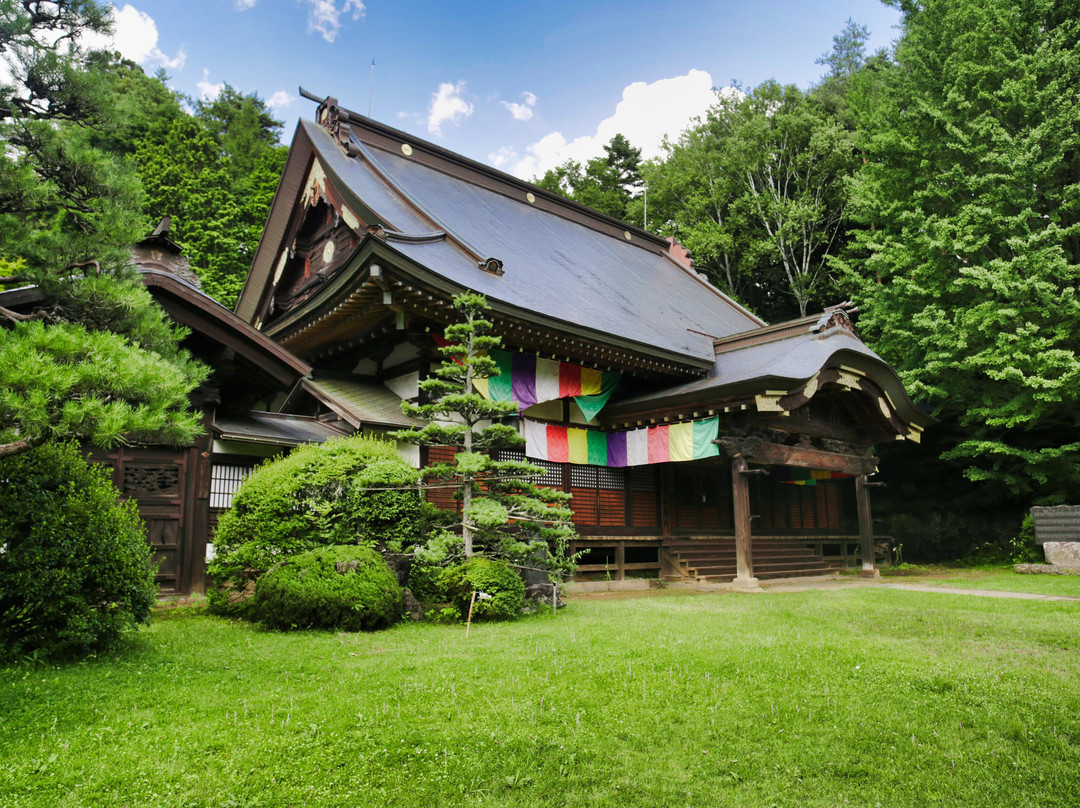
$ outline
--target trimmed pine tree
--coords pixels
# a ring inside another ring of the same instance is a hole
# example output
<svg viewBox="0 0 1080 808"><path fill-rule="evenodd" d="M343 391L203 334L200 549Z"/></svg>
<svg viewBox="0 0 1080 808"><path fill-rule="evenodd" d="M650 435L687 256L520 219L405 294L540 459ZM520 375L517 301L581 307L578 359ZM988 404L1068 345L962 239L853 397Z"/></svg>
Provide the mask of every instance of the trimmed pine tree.
<svg viewBox="0 0 1080 808"><path fill-rule="evenodd" d="M396 439L422 446L458 448L452 461L430 465L424 472L428 479L456 485L462 500L460 538L447 532L433 537L428 547L439 556L458 546L465 557L479 554L542 568L561 576L573 570L573 560L568 555L569 543L576 534L568 504L571 494L534 485L529 479L543 473L543 469L524 461L496 459L498 450L522 447L525 441L516 428L504 421L519 414L515 402L489 400L476 391L475 381L498 375L500 370L486 352L501 345L501 338L490 334L492 323L484 317L489 305L484 296L468 292L453 299L461 320L445 327L446 344L440 347L444 360L433 376L420 382L420 390L428 403L402 403L405 414L427 421L425 426L395 433Z"/></svg>

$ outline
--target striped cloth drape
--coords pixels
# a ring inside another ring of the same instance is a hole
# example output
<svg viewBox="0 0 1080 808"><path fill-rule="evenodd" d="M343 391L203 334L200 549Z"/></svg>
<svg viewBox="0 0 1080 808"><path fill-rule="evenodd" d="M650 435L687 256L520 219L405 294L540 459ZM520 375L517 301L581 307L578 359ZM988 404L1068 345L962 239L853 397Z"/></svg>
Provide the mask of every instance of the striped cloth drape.
<svg viewBox="0 0 1080 808"><path fill-rule="evenodd" d="M592 420L607 402L620 378L621 374L543 358L527 354L491 349L488 354L495 362L501 373L488 379L473 380L475 389L486 398L497 401L515 401L522 411L537 403L569 397L573 397L587 420Z"/></svg>
<svg viewBox="0 0 1080 808"><path fill-rule="evenodd" d="M547 424L525 419L526 455L531 458L559 462L617 467L695 460L719 455L719 450L715 442L718 436L719 417L696 421L661 425L625 431L607 432Z"/></svg>

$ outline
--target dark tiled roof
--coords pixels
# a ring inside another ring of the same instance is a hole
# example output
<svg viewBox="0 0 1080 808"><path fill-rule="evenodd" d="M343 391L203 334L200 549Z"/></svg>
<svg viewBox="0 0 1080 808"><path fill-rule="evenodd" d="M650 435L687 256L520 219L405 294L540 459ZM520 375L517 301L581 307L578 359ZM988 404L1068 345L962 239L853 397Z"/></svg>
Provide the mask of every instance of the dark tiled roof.
<svg viewBox="0 0 1080 808"><path fill-rule="evenodd" d="M268 412L251 411L242 413L217 412L211 428L216 436L223 439L266 444L294 446L309 443L321 443L331 438L342 437L350 433L341 428L320 421L312 417Z"/></svg>
<svg viewBox="0 0 1080 808"><path fill-rule="evenodd" d="M304 379L301 385L356 428L363 426L384 426L404 428L421 423L406 416L401 412L401 398L384 386L378 383L337 377L321 377L317 379Z"/></svg>
<svg viewBox="0 0 1080 808"><path fill-rule="evenodd" d="M847 366L864 372L887 391L894 404L907 420L924 426L932 421L911 402L894 370L852 332L840 326L817 332L811 330L815 317L773 327L763 340L728 350L723 341L718 341L715 365L704 378L655 391L610 405L607 412L610 417L685 401L718 400L728 397L759 393L767 390L788 391L802 385L825 367ZM729 341L735 343L750 342L752 337L739 335L742 339Z"/></svg>
<svg viewBox="0 0 1080 808"><path fill-rule="evenodd" d="M592 330L600 336L611 335L700 361L712 359L712 337L722 337L759 326L761 322L650 242L653 237L635 231L629 241L528 203L524 184L507 176L503 193L363 142L365 132L354 126L357 154L347 155L323 127L302 121L302 127L326 169L389 230L417 234L441 231L447 237L417 241L388 237L388 243L405 256L455 284L481 292L496 301ZM477 258L495 258L502 262L502 276L478 269Z"/></svg>

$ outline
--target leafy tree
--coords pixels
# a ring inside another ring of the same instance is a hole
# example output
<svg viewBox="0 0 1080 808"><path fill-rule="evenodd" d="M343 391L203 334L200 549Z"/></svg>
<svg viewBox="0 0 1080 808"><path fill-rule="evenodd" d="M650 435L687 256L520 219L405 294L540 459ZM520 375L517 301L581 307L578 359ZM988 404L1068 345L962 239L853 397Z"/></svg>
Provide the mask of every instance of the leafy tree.
<svg viewBox="0 0 1080 808"><path fill-rule="evenodd" d="M574 532L568 507L569 493L533 486L526 478L543 472L528 462L495 460L490 453L523 445L524 439L513 426L500 421L518 414L515 402L487 400L476 391L473 382L498 374L496 364L484 352L501 344L501 338L490 334L492 323L483 317L488 304L482 295L467 292L453 301L462 321L446 326L445 336L449 343L439 349L445 358L433 377L420 382L421 391L431 402L416 405L403 401L404 413L428 421L425 426L395 433L396 439L424 446L452 446L460 449L451 462L429 466L425 472L430 478L453 481L459 488L462 500L461 537L465 557L478 553L546 565L558 573L567 571L566 547ZM444 548L451 539L450 535L438 537Z"/></svg>
<svg viewBox="0 0 1080 808"><path fill-rule="evenodd" d="M605 156L595 158L584 165L574 160L569 160L557 168L547 171L543 177L534 182L541 187L619 219L627 219L632 198L641 188L641 149L634 148L622 134L616 134L610 142L604 146Z"/></svg>
<svg viewBox="0 0 1080 808"><path fill-rule="evenodd" d="M992 490L1053 501L1074 498L1080 479L1080 363L1077 352L1080 329L1080 132L1075 111L1080 107L1080 4L997 0L903 3L904 34L895 52L896 68L869 75L855 108L866 162L854 185L854 215L865 228L855 234L856 248L843 264L863 311L861 327L875 348L897 368L914 397L931 403L940 417L959 426L957 439L942 455L964 465L969 479L991 483Z"/></svg>
<svg viewBox="0 0 1080 808"><path fill-rule="evenodd" d="M826 297L829 283L827 259L835 252L842 238L846 204L845 181L855 167L852 137L818 100L792 85L785 86L769 81L745 94L737 90L721 92L716 107L675 141L665 141L666 161L646 167L651 215L667 222L661 229L679 238L699 260L702 268L724 289L772 320L805 315L811 302Z"/></svg>
<svg viewBox="0 0 1080 808"><path fill-rule="evenodd" d="M782 281L764 262L768 247L759 229L755 227L745 200L743 178L731 163L727 141L729 135L719 115L710 114L704 120L689 128L675 141L664 139L665 159L645 164L643 172L647 186L650 218L662 220L660 232L676 237L695 258L695 266L727 293L768 319L785 313Z"/></svg>
<svg viewBox="0 0 1080 808"><path fill-rule="evenodd" d="M172 216L174 236L182 246L205 291L224 305L232 306L240 293L268 213L288 149L275 143L282 123L273 119L258 95L243 95L227 85L215 101L197 102L195 116L183 114L156 128L138 143L135 153L140 178L146 192L145 211L152 217Z"/></svg>
<svg viewBox="0 0 1080 808"><path fill-rule="evenodd" d="M22 452L49 440L67 437L100 440L105 447L140 438L185 443L201 432L197 419L187 408L187 394L203 381L207 372L177 348L186 331L175 328L137 280L129 264L128 244L146 231L137 179L123 159L94 145L113 125L103 72L87 69L88 56L75 44L83 32L108 30L107 8L89 0L18 3L0 0L0 53L14 80L0 91L0 285L33 284L41 297L27 309L0 308L0 450L0 456Z"/></svg>

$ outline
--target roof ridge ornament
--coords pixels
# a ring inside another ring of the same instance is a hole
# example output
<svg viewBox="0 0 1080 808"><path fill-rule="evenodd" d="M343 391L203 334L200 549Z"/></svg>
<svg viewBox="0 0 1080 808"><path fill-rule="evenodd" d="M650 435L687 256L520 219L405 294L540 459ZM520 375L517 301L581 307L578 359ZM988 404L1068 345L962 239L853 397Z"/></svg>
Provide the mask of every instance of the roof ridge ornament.
<svg viewBox="0 0 1080 808"><path fill-rule="evenodd" d="M858 336L850 315L859 312L858 307L854 307L851 301L846 301L826 308L816 322L809 329L810 333L822 335L834 328L840 328Z"/></svg>
<svg viewBox="0 0 1080 808"><path fill-rule="evenodd" d="M347 122L351 111L339 107L337 98L329 96L321 100L313 94L300 87L299 91L302 96L311 100L320 101L316 111L316 121L328 131L335 140L348 155L355 156L356 152L353 146L353 142L351 126Z"/></svg>

